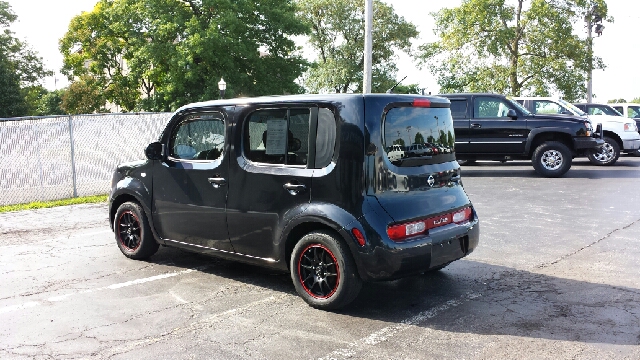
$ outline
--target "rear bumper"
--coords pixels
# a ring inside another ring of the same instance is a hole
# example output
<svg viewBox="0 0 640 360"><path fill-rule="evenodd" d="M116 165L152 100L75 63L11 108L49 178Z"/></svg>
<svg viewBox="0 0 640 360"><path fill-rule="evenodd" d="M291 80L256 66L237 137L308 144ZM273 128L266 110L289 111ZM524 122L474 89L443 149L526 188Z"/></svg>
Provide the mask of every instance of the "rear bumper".
<svg viewBox="0 0 640 360"><path fill-rule="evenodd" d="M369 253L358 253L354 255L361 278L366 281L390 280L422 273L431 269L465 257L475 249L479 242L479 221L474 212L474 221L459 225L454 224L435 229L427 235L411 241L395 243L390 240L383 240L383 244L376 246Z"/></svg>
<svg viewBox="0 0 640 360"><path fill-rule="evenodd" d="M588 149L601 147L605 143L603 139L590 137L574 137L573 140L574 144L574 148L577 150L584 149Z"/></svg>

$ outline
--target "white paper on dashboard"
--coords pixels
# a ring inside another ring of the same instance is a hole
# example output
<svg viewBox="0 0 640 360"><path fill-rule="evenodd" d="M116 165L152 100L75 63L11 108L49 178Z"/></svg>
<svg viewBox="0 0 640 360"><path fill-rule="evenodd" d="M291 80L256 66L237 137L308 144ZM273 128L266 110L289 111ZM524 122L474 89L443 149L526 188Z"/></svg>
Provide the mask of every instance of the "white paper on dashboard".
<svg viewBox="0 0 640 360"><path fill-rule="evenodd" d="M267 134L266 155L281 155L286 153L287 127L287 120L267 120Z"/></svg>

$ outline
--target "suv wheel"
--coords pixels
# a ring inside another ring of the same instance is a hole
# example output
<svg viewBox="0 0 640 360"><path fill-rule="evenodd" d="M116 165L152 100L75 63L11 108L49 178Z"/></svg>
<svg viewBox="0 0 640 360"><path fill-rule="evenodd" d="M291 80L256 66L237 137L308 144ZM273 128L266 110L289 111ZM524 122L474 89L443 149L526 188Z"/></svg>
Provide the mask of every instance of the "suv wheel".
<svg viewBox="0 0 640 360"><path fill-rule="evenodd" d="M139 204L132 202L125 202L119 207L115 216L114 225L114 231L117 244L123 254L129 258L134 259L145 259L151 256L157 252L159 245L154 239L146 216Z"/></svg>
<svg viewBox="0 0 640 360"><path fill-rule="evenodd" d="M588 154L588 157L591 163L595 165L608 166L615 164L618 159L620 155L620 147L616 140L609 137L604 137L605 144L597 151L593 151Z"/></svg>
<svg viewBox="0 0 640 360"><path fill-rule="evenodd" d="M571 151L569 149L565 144L555 141L549 141L543 143L536 148L533 154L532 160L534 169L540 174L546 177L561 177L570 169L572 161Z"/></svg>
<svg viewBox="0 0 640 360"><path fill-rule="evenodd" d="M291 276L297 292L310 306L320 309L337 309L345 306L356 298L362 286L362 281L357 273L355 265L345 245L328 233L319 231L307 234L297 243L293 250L290 262Z"/></svg>

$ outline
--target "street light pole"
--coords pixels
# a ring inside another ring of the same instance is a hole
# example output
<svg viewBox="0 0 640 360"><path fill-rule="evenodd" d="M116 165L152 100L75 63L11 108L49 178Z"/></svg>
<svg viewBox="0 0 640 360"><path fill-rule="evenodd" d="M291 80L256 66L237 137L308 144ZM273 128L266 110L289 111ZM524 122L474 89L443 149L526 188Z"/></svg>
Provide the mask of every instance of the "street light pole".
<svg viewBox="0 0 640 360"><path fill-rule="evenodd" d="M363 80L363 93L366 94L371 93L372 87L372 34L373 12L373 0L365 0L365 9L364 13L365 17L364 59Z"/></svg>
<svg viewBox="0 0 640 360"><path fill-rule="evenodd" d="M593 58L593 52L592 23L592 19L591 8L587 16L587 22L588 36L587 40L588 44L588 63L587 86L587 103L592 103L592 86Z"/></svg>

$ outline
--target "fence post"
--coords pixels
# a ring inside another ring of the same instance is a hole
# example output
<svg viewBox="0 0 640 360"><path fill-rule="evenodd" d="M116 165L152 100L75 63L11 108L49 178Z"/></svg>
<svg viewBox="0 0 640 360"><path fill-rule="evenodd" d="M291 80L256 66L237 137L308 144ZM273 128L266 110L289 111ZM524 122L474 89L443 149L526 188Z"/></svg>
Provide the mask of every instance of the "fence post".
<svg viewBox="0 0 640 360"><path fill-rule="evenodd" d="M72 116L69 116L68 120L68 124L70 136L71 163L72 168L73 190L73 197L77 197L78 196L77 191L77 180L76 176L75 157L74 142L73 129L73 125Z"/></svg>

